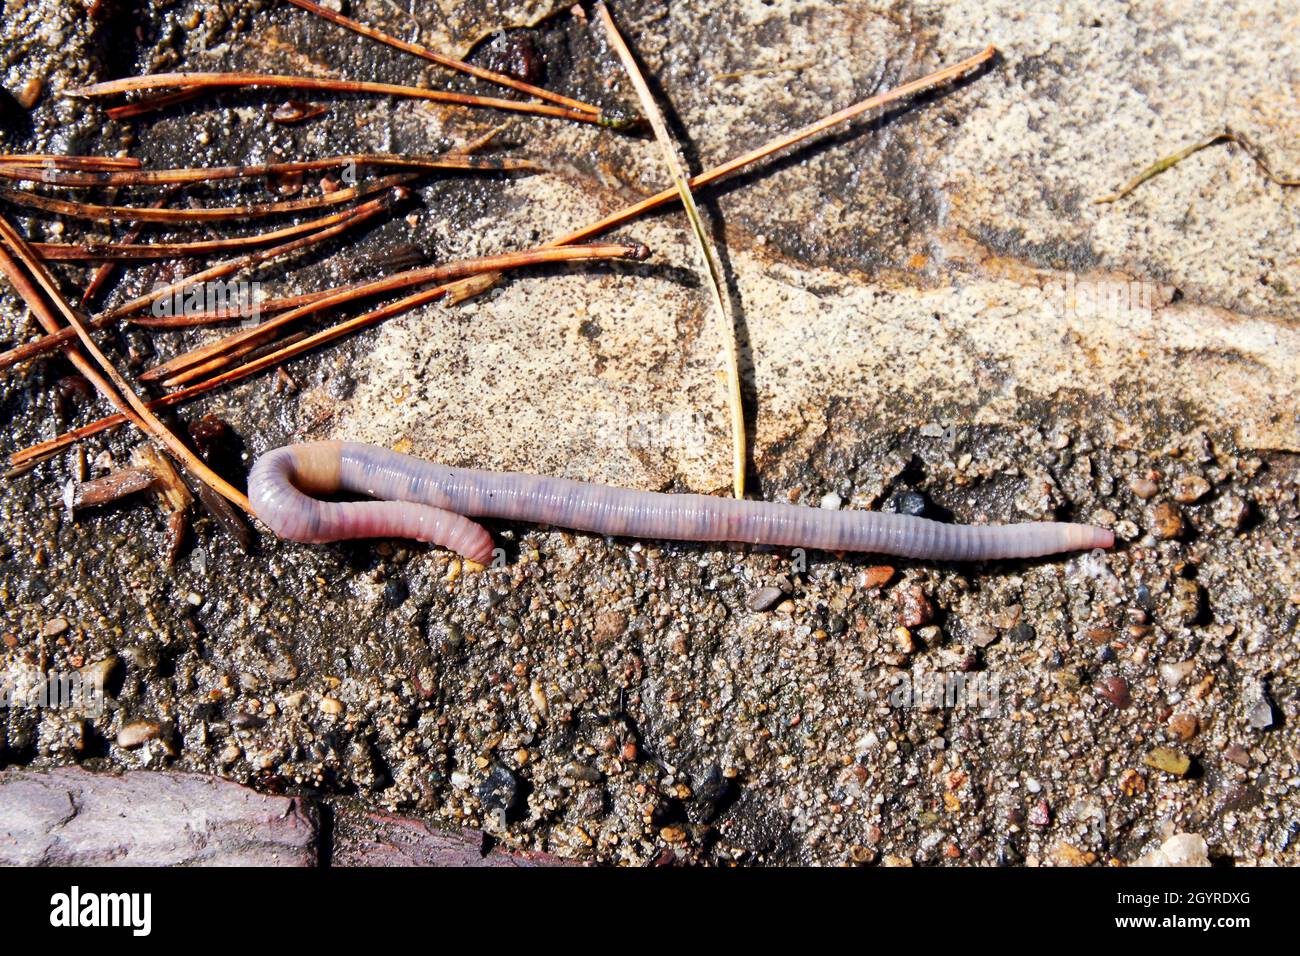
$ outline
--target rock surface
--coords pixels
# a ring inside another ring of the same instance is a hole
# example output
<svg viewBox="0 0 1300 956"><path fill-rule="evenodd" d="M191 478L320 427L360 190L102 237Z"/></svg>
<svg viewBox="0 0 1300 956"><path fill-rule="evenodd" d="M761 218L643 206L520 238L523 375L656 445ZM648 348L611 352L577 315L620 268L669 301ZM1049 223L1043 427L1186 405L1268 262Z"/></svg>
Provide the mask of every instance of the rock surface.
<svg viewBox="0 0 1300 956"><path fill-rule="evenodd" d="M206 865L311 866L317 863L318 823L315 811L298 798L267 796L230 781L187 774L140 772L123 775L95 774L73 766L47 771L6 770L0 773L0 866Z"/></svg>

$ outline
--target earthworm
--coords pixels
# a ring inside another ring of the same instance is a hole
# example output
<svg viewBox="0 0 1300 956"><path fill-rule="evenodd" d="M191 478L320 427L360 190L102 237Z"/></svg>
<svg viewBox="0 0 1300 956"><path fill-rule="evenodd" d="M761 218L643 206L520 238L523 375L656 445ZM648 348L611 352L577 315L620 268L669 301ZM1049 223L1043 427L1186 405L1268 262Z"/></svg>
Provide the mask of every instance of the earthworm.
<svg viewBox="0 0 1300 956"><path fill-rule="evenodd" d="M874 553L943 561L1020 558L1113 546L1113 532L1084 524L1045 522L979 526L948 524L914 516L866 511L842 511L696 494L664 494L536 475L449 467L368 444L345 442L315 442L283 446L259 457L249 474L248 493L254 513L282 538L309 543L373 537L410 538L443 546L485 566L493 559L493 540L471 516L530 522L611 535L659 539L745 543ZM310 495L358 492L377 501L321 501Z"/></svg>

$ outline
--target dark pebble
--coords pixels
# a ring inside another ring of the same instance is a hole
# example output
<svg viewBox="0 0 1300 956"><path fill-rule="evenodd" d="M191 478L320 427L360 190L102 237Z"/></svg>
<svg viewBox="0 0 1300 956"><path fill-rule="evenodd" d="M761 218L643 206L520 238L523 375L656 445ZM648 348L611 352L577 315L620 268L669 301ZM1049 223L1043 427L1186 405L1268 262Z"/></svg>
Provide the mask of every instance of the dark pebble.
<svg viewBox="0 0 1300 956"><path fill-rule="evenodd" d="M266 719L260 716L241 712L235 714L230 720L231 726L238 730L247 730L256 729L262 727L266 724Z"/></svg>
<svg viewBox="0 0 1300 956"><path fill-rule="evenodd" d="M1117 707L1121 709L1128 707L1131 702L1130 690L1126 680L1120 677L1108 677L1099 682L1098 689L1103 696Z"/></svg>
<svg viewBox="0 0 1300 956"><path fill-rule="evenodd" d="M696 800L706 819L711 819L716 813L720 805L727 796L730 788L730 782L723 774L720 766L714 762L708 769L702 781L698 783L695 789Z"/></svg>
<svg viewBox="0 0 1300 956"><path fill-rule="evenodd" d="M514 807L518 801L521 793L519 781L507 767L496 765L477 789L477 795L484 808L489 810L504 809L508 811Z"/></svg>
<svg viewBox="0 0 1300 956"><path fill-rule="evenodd" d="M1036 631L1034 627L1026 622L1022 621L1014 626L1010 631L1008 637L1014 643L1027 643L1036 639Z"/></svg>
<svg viewBox="0 0 1300 956"><path fill-rule="evenodd" d="M1138 606L1144 610L1149 612L1154 610L1155 604L1154 599L1149 588L1145 585L1140 585L1137 589L1135 596L1135 601Z"/></svg>
<svg viewBox="0 0 1300 956"><path fill-rule="evenodd" d="M924 494L913 490L898 491L888 500L886 509L900 514L918 517L926 516L930 506L928 500Z"/></svg>
<svg viewBox="0 0 1300 956"><path fill-rule="evenodd" d="M541 82L545 75L545 60L529 38L523 34L513 33L497 35L486 49L486 64L488 68L507 75L517 80L535 85Z"/></svg>
<svg viewBox="0 0 1300 956"><path fill-rule="evenodd" d="M409 596L409 589L405 581L400 578L395 578L388 581L385 585L383 595L384 602L387 606L395 608L405 602Z"/></svg>

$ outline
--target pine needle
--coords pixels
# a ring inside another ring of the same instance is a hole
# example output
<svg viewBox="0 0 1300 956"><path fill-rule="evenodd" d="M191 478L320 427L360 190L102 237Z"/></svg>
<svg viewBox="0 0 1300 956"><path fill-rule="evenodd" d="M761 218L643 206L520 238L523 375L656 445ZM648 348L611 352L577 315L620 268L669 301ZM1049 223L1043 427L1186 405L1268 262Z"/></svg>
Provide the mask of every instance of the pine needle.
<svg viewBox="0 0 1300 956"><path fill-rule="evenodd" d="M723 335L732 442L733 495L739 499L743 498L747 462L745 429L734 321L723 286L722 272L716 250L699 213L674 143L662 115L630 49L619 32L605 4L598 1L595 8L610 42L621 60L662 151L665 165L676 188L691 227L697 250L706 271L711 295Z"/></svg>
<svg viewBox="0 0 1300 956"><path fill-rule="evenodd" d="M247 512L252 513L247 497L218 475L195 455L172 431L165 426L139 397L90 336L83 318L69 306L58 291L53 279L23 238L4 218L0 216L0 235L40 285L49 299L75 331L83 346L108 379L110 387L98 386L112 403L122 409L122 413L174 455L198 479ZM81 359L75 363L82 372L90 365ZM102 382L96 375L91 381Z"/></svg>
<svg viewBox="0 0 1300 956"><path fill-rule="evenodd" d="M599 108L493 71L472 65L437 52L422 45L401 40L380 30L324 8L309 0L289 0L295 5L354 32L408 53L418 56L447 68L461 72L573 109L594 114L600 114Z"/></svg>

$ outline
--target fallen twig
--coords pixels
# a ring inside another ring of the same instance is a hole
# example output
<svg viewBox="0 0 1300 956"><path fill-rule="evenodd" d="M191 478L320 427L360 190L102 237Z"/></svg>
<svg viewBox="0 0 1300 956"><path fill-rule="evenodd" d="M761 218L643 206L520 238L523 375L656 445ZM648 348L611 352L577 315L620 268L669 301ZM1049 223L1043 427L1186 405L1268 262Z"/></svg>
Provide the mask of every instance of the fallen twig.
<svg viewBox="0 0 1300 956"><path fill-rule="evenodd" d="M357 210L368 204L364 204L333 212L319 218L261 233L246 236L175 243L149 243L139 244L125 241L120 243L33 243L33 248L48 261L83 261L142 260L164 258L185 258L198 257L213 253L229 252L244 247L264 245L322 229L351 218Z"/></svg>
<svg viewBox="0 0 1300 956"><path fill-rule="evenodd" d="M262 343L268 333L310 314L356 300L434 282L495 270L494 262L504 262L508 268L592 258L645 258L648 253L641 244L616 243L611 244L532 250L477 259L469 259L406 271L358 285L343 288L330 295L308 302L265 321L184 353L145 372L140 378L145 381L165 380L163 385L172 386L192 379L196 371L211 371L234 357L229 351L251 341Z"/></svg>
<svg viewBox="0 0 1300 956"><path fill-rule="evenodd" d="M104 377L99 376L79 352L71 353L78 370L88 377L114 405L121 409L121 414L157 440L182 462L201 481L209 485L228 499L251 513L247 497L214 472L204 463L154 415L98 347L86 329L83 318L66 303L48 272L22 237L4 217L0 216L0 237L27 269L81 340L82 345L102 371ZM0 247L0 266L12 280L18 272L8 250ZM57 319L45 312L45 317L50 320L50 331L57 330ZM20 279L14 282L22 295L24 284ZM24 295L30 305L35 299Z"/></svg>
<svg viewBox="0 0 1300 956"><path fill-rule="evenodd" d="M750 151L692 177L687 183L692 190L697 190L785 149L811 138L835 126L849 121L871 110L952 81L978 68L991 59L998 52L992 45L961 61L883 93L872 96L793 132L779 136ZM676 188L668 188L549 243L554 246L583 241L617 226L679 198ZM455 301L460 301L491 285L484 277L475 277L454 287L451 295ZM477 291L467 285L470 280L478 285Z"/></svg>
<svg viewBox="0 0 1300 956"><path fill-rule="evenodd" d="M142 165L138 158L128 157L69 156L49 154L0 154L0 165L8 166L14 165L66 169L122 169L137 168Z"/></svg>

